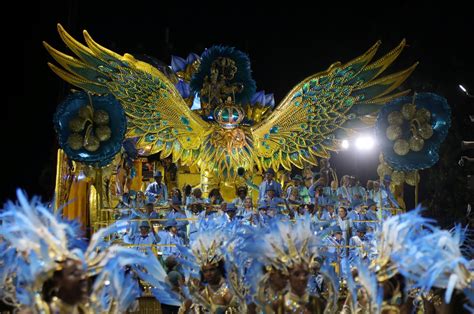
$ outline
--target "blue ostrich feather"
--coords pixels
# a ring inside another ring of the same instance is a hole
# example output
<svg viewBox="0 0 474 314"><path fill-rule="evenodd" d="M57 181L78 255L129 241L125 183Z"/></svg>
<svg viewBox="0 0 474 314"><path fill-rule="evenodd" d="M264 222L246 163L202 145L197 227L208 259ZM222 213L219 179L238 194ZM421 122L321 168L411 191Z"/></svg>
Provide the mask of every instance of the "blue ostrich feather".
<svg viewBox="0 0 474 314"><path fill-rule="evenodd" d="M324 277L328 284L332 286L332 291L329 295L330 300L328 300L329 305L331 308L326 307L326 309L331 311L331 313L335 313L337 309L337 301L339 297L339 280L337 275L334 270L334 266L333 268L328 262L325 262L323 266L320 271L320 272Z"/></svg>
<svg viewBox="0 0 474 314"><path fill-rule="evenodd" d="M114 245L109 247L103 260L99 264L102 268L94 282L92 294L97 295L99 302L92 305L99 312L108 311L113 303L116 307L117 312L122 313L131 307L133 303L140 295L140 290L137 282L130 272L126 271L125 266L134 265L146 265L150 262L144 254L134 249L122 247Z"/></svg>
<svg viewBox="0 0 474 314"><path fill-rule="evenodd" d="M172 70L175 72L179 72L185 70L187 63L185 59L181 57L177 56L172 56L171 65Z"/></svg>
<svg viewBox="0 0 474 314"><path fill-rule="evenodd" d="M347 274L346 280L347 288L351 296L351 297L350 301L351 309L355 310L357 305L357 292L358 288L354 279L349 265L345 264L346 269L345 271Z"/></svg>
<svg viewBox="0 0 474 314"><path fill-rule="evenodd" d="M398 234L397 240L393 242L397 244L398 248L392 252L391 257L392 261L398 266L398 270L410 283L411 288L419 288L425 292L435 287L446 289L445 296L445 302L450 303L454 289L465 289L467 279L463 269L469 269L469 262L463 254L462 245L466 238L465 231L467 230L457 226L450 231L441 229L435 225L430 220L420 216L420 209L416 211L401 215L397 220L387 220L384 224L384 229L389 231L389 228L385 228L387 223L396 222L398 230L407 230Z"/></svg>
<svg viewBox="0 0 474 314"><path fill-rule="evenodd" d="M252 296L257 294L259 284L261 280L264 275L263 273L263 269L264 265L253 258L252 260L246 271L245 275L246 277L246 282L248 283L250 291L250 295L252 295Z"/></svg>
<svg viewBox="0 0 474 314"><path fill-rule="evenodd" d="M236 97L235 101L239 104L245 104L249 103L256 90L256 84L251 75L251 70L249 56L233 47L228 47L218 45L220 46L214 46L206 50L201 57L201 63L199 68L192 78L190 83L190 87L193 93L199 93L203 86L205 77L209 75L213 61L220 57L226 57L232 59L236 64L238 70L234 77L230 83L241 83L244 87L242 91L234 96ZM201 95L201 98L205 100L205 95Z"/></svg>
<svg viewBox="0 0 474 314"><path fill-rule="evenodd" d="M251 103L252 105L259 104L266 107L272 108L275 106L275 102L273 93L269 94L265 94L265 91L258 91L253 95L251 99Z"/></svg>
<svg viewBox="0 0 474 314"><path fill-rule="evenodd" d="M65 229L68 242L68 250L78 249L83 252L86 251L88 244L88 239L84 235L80 222L76 219L71 220L66 218L62 216L62 209L57 210L55 215L57 220L62 223L69 225L69 228Z"/></svg>
<svg viewBox="0 0 474 314"><path fill-rule="evenodd" d="M192 95L190 89L189 84L184 81L180 79L175 85L177 89L180 94L184 99L188 98Z"/></svg>
<svg viewBox="0 0 474 314"><path fill-rule="evenodd" d="M198 55L194 53L190 53L186 59L183 58L178 56L172 56L171 65L172 70L176 73L176 72L185 71L188 65L192 64L195 61L200 59L199 55Z"/></svg>
<svg viewBox="0 0 474 314"><path fill-rule="evenodd" d="M167 274L163 267L153 254L150 251L145 262L139 267L134 267L134 270L138 275L141 279L147 282L154 287L152 291L153 296L159 301L164 304L179 306L182 301L179 295L172 291L172 288L167 279Z"/></svg>
<svg viewBox="0 0 474 314"><path fill-rule="evenodd" d="M377 277L375 272L370 271L366 264L360 261L356 266L358 271L358 280L360 284L364 287L370 299L370 308L373 313L380 313L382 307L383 295L383 288L378 285Z"/></svg>

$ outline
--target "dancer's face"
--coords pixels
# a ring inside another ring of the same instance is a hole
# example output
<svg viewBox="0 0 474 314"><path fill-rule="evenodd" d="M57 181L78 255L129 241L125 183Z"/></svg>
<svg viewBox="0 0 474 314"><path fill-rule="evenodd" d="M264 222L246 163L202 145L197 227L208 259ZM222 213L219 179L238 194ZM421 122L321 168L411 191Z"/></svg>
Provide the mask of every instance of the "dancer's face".
<svg viewBox="0 0 474 314"><path fill-rule="evenodd" d="M289 280L292 291L298 295L301 296L305 294L307 285L308 284L309 274L309 270L307 265L305 264L299 264L294 266L294 267L290 269Z"/></svg>

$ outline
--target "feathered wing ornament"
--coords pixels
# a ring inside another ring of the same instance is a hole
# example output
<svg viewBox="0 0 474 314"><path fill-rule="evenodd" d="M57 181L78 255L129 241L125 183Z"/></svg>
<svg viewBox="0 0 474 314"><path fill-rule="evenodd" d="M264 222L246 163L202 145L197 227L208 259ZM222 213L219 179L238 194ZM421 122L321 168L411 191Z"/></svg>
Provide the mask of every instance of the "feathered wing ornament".
<svg viewBox="0 0 474 314"><path fill-rule="evenodd" d="M385 102L400 96L405 95L410 91L391 93L415 70L416 64L407 69L391 75L379 77L384 71L400 54L405 44L404 39L400 45L375 62L371 62L381 42L378 42L364 54L347 63L343 64L338 62L331 65L328 70L312 75L301 82L290 91L266 120L251 128L256 160L262 168L272 168L276 171L281 164L285 169L291 170L292 165L303 169L303 162L316 163L315 157L329 158L329 152L337 150L339 145L337 135L338 131L350 131L368 124L372 126L375 122L374 114Z"/></svg>
<svg viewBox="0 0 474 314"><path fill-rule="evenodd" d="M197 164L204 170L212 170L219 177L236 177L238 167L253 169L256 163L260 169L283 167L289 171L292 165L302 168L305 161L315 165L317 157L328 157L330 152L338 149L338 131L353 131L359 127L375 123L375 112L386 102L399 96L406 95L408 91L391 94L411 73L416 65L395 74L379 77L384 70L396 59L405 45L405 40L396 48L377 61L371 62L379 46L379 42L361 56L345 64L335 63L327 70L308 77L291 90L275 110L255 126L254 121L262 120L261 114L244 113L244 107L253 106L251 94L255 89L255 84L250 76L250 64L247 57L236 49L228 47L212 47L202 55L200 68L194 75L191 83L195 92L200 89L201 97L220 106L208 108L208 113L202 117L190 109L183 95L183 88L175 85L168 77L150 64L137 60L130 54L120 55L99 45L84 31L86 46L75 40L58 24L59 35L77 57L72 57L58 51L44 43L47 50L64 69L49 63L52 70L65 81L94 94L113 94L122 104L128 119L126 138L137 138L137 148L147 154L161 152L162 158L172 155L174 163L179 160L188 165ZM228 68L236 71L236 80L226 81ZM212 123L205 121L213 116L218 123ZM202 84L193 84L198 78Z"/></svg>
<svg viewBox="0 0 474 314"><path fill-rule="evenodd" d="M149 64L135 59L132 55L126 54L122 56L99 45L84 30L84 36L87 46L80 43L67 33L62 26L58 25L59 34L65 43L77 57L72 57L61 52L44 43L47 50L64 69L48 64L56 74L69 83L94 94L112 94L120 101L127 115L127 138L138 138L136 147L150 154L162 151L162 159L172 154L174 162L179 159L190 164L199 160L200 148L203 136L213 131L211 125L203 120L200 116L190 110L180 94L171 81L161 72Z"/></svg>

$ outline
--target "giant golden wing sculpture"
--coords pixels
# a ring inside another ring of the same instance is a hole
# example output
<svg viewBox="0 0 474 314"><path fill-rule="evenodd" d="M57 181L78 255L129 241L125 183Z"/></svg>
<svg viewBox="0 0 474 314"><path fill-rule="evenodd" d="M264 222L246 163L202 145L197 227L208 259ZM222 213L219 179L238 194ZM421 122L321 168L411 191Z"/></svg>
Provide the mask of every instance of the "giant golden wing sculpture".
<svg viewBox="0 0 474 314"><path fill-rule="evenodd" d="M112 94L118 99L124 108L127 116L127 138L138 138L137 148L142 149L150 154L160 152L163 158L172 154L174 162L180 159L185 163L192 164L198 161L203 138L212 131L212 126L195 113L191 111L171 81L161 72L149 64L135 59L132 55L128 54L122 56L105 48L94 42L88 33L84 30L84 36L87 46L83 45L68 34L61 25L58 25L58 31L63 41L77 57L73 57L60 52L44 42L48 51L64 70L50 63L48 64L56 74L69 83L94 94Z"/></svg>
<svg viewBox="0 0 474 314"><path fill-rule="evenodd" d="M261 168L272 168L277 170L280 165L289 170L293 165L302 169L304 160L315 165L316 157L329 157L329 152L338 149L339 141L337 137L339 131L352 131L365 124L370 124L374 122L374 115L383 104L394 98L407 94L409 90L390 94L411 74L417 63L407 69L397 73L379 78L380 74L397 58L405 45L404 39L397 47L376 61L371 62L381 42L378 42L364 54L345 64L337 63L332 64L327 71L318 73L307 78L294 87L273 112L263 121L252 128L253 142L256 161Z"/></svg>

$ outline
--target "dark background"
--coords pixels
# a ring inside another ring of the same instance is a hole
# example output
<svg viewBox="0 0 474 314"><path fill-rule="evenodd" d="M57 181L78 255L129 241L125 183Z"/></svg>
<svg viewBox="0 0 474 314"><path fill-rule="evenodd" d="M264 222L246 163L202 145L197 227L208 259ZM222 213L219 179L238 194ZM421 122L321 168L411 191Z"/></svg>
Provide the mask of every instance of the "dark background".
<svg viewBox="0 0 474 314"><path fill-rule="evenodd" d="M98 43L119 53L146 54L170 64L170 54L184 57L191 52L201 53L207 47L217 44L231 45L249 54L258 90L274 93L277 103L296 84L309 75L325 69L335 61L348 61L364 52L378 40L383 40L378 56L395 47L405 37L408 45L388 72L399 70L419 61L421 63L403 87L419 92L428 91L437 93L447 98L453 110L453 122L447 140L442 146L440 162L432 168L422 172L420 197L429 208L428 213L447 225L457 221L465 222L467 204L472 201L472 191L468 192L466 175L474 173L472 165L458 166L459 156L473 152L461 151L460 140L474 140L473 124L469 122L469 114L474 114L474 103L456 87L461 83L474 93L472 40L474 31L473 14L462 4L451 2L436 4L426 1L396 1L361 4L345 4L333 1L299 4L295 1L281 5L243 2L194 3L153 1L111 2L97 1L64 1L60 3L38 2L32 5L21 2L12 3L13 8L3 13L14 21L3 19L3 75L7 82L3 87L3 95L8 99L1 116L2 130L3 179L0 202L13 198L16 187L24 188L30 195L37 194L49 200L54 189L57 144L52 121L57 104L67 95L69 87L50 71L45 62L52 61L40 43L44 40L59 50L67 52L56 31L56 23L60 23L76 38L82 40L82 30L86 28ZM367 179L376 177L378 152L362 154L350 151L340 153L331 160L339 175L350 174L358 176L365 185ZM407 186L406 193L412 208L412 188Z"/></svg>

